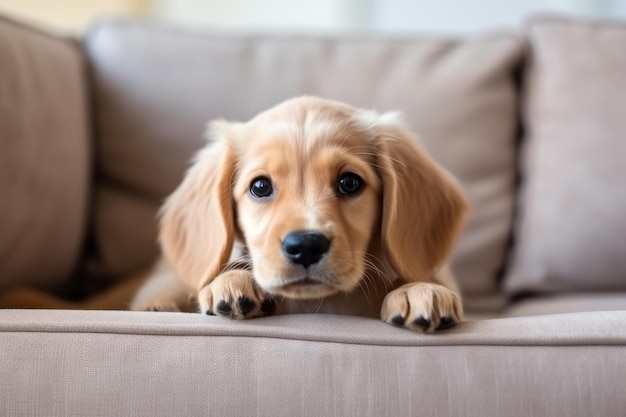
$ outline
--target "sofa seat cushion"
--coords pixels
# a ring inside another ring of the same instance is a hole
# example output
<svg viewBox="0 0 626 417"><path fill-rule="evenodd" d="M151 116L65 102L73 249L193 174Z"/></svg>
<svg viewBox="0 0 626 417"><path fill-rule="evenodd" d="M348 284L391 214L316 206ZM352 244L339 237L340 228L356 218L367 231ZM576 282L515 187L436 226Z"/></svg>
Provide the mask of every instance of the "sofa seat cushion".
<svg viewBox="0 0 626 417"><path fill-rule="evenodd" d="M526 130L521 167L522 186L511 267L505 281L505 288L511 294L530 292L553 292L626 290L626 123L626 25L556 19L541 19L531 22L529 29L531 48L530 62L526 74L524 117Z"/></svg>
<svg viewBox="0 0 626 417"><path fill-rule="evenodd" d="M452 262L467 300L498 295L497 275L502 266L512 220L515 167L515 137L518 126L515 76L523 57L523 40L515 34L502 33L459 40L429 37L239 34L177 28L144 22L107 20L92 28L85 42L93 77L99 179L95 202L93 271L108 277L121 276L147 264L156 256L154 215L164 198L179 183L194 152L204 145L203 136L207 120L221 118L243 121L289 97L307 94L341 100L358 107L374 108L380 111L401 110L410 126L419 133L430 153L460 179L474 208Z"/></svg>
<svg viewBox="0 0 626 417"><path fill-rule="evenodd" d="M626 369L626 312L573 314L467 322L451 330L432 335L416 334L372 319L322 315L278 316L239 322L196 314L113 312L0 310L0 374L12 376L0 379L0 415L64 415L70 410L73 415L125 415L153 417L179 415L347 416L416 415L495 416L546 415L587 416L622 415Z"/></svg>
<svg viewBox="0 0 626 417"><path fill-rule="evenodd" d="M84 63L79 46L70 40L58 38L0 17L0 292L8 287L30 285L45 289L59 289L68 279L78 263L86 228L90 173L90 136Z"/></svg>
<svg viewBox="0 0 626 417"><path fill-rule="evenodd" d="M513 303L503 312L503 316L509 317L532 316L536 315L557 314L576 312L611 311L626 311L626 292L616 292L614 293L597 293L571 294L547 295L540 297L535 297Z"/></svg>

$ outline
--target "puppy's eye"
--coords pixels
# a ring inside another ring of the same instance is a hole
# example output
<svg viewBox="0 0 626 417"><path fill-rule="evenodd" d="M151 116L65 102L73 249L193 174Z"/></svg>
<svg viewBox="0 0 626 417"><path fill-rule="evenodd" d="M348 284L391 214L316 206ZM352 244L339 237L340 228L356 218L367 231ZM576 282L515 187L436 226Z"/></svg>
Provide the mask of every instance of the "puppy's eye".
<svg viewBox="0 0 626 417"><path fill-rule="evenodd" d="M250 192L254 197L261 198L267 198L273 194L273 187L271 181L266 177L257 177L251 182L250 187Z"/></svg>
<svg viewBox="0 0 626 417"><path fill-rule="evenodd" d="M360 191L363 187L364 183L361 177L354 173L349 172L341 175L339 179L336 187L337 191L340 195L349 196L354 195Z"/></svg>

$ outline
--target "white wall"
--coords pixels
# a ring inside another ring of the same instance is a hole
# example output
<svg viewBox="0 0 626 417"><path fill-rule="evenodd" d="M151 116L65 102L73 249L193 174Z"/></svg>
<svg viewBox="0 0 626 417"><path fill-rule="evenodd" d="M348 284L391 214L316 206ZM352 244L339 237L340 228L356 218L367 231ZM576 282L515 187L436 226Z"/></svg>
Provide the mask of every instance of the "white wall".
<svg viewBox="0 0 626 417"><path fill-rule="evenodd" d="M356 31L413 32L442 32L449 33L475 31L501 27L510 27L520 24L526 16L543 12L555 12L597 17L611 17L626 20L626 0L87 0L0 0L0 13L8 13L20 19L40 24L64 32L81 33L93 19L103 14L122 14L142 17L146 16L187 25L207 25L249 30Z"/></svg>
<svg viewBox="0 0 626 417"><path fill-rule="evenodd" d="M582 16L626 18L626 0L262 0L154 0L153 15L157 18L189 24L207 25L244 29L347 31L358 30L371 30L387 32L434 32L459 33L496 28L518 26L527 16L540 13L563 13Z"/></svg>
<svg viewBox="0 0 626 417"><path fill-rule="evenodd" d="M359 29L369 25L369 14L373 0L219 0L154 0L153 16L161 19L198 25L207 25L240 29L317 30L350 30Z"/></svg>
<svg viewBox="0 0 626 417"><path fill-rule="evenodd" d="M20 20L43 27L47 29L63 33L78 34L82 33L94 19L104 14L143 16L147 14L151 6L150 0L25 0L0 0L0 13L5 14Z"/></svg>
<svg viewBox="0 0 626 417"><path fill-rule="evenodd" d="M622 0L442 0L438 1L420 0L376 0L374 6L372 29L386 31L407 31L466 32L519 25L530 15L550 13L559 13L579 16L602 17L616 17L626 18L626 1Z"/></svg>

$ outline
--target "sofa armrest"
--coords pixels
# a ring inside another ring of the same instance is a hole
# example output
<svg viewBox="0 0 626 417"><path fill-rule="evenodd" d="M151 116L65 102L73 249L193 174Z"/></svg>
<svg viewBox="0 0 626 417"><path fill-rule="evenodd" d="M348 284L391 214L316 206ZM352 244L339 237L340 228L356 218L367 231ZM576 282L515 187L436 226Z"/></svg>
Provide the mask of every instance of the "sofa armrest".
<svg viewBox="0 0 626 417"><path fill-rule="evenodd" d="M12 377L0 379L0 415L112 414L141 416L202 415L338 415L452 415L483 416L556 415L579 416L619 415L623 410L626 375L626 312L602 312L502 319L469 322L431 336L418 334L370 319L324 315L277 316L240 322L197 314L28 310L0 310L0 373Z"/></svg>

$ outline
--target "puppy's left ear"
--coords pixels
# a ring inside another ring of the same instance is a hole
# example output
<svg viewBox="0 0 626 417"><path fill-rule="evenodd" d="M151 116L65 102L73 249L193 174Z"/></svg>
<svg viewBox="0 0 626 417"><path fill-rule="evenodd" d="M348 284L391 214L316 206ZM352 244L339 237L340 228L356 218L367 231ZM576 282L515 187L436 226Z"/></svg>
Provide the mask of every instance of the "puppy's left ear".
<svg viewBox="0 0 626 417"><path fill-rule="evenodd" d="M418 146L417 138L401 122L393 120L377 122L375 144L378 156L377 164L379 168L383 186L382 199L382 243L391 266L407 282L419 281L431 282L449 254L462 226L468 205L456 181Z"/></svg>
<svg viewBox="0 0 626 417"><path fill-rule="evenodd" d="M232 124L222 121L217 121L210 124L210 143L196 155L195 161L187 173L182 183L167 200L161 211L159 240L164 254L176 272L180 280L192 290L199 291L219 274L228 261L232 250L236 231L234 217L235 209L231 193L231 183L236 163L236 156L232 139Z"/></svg>

